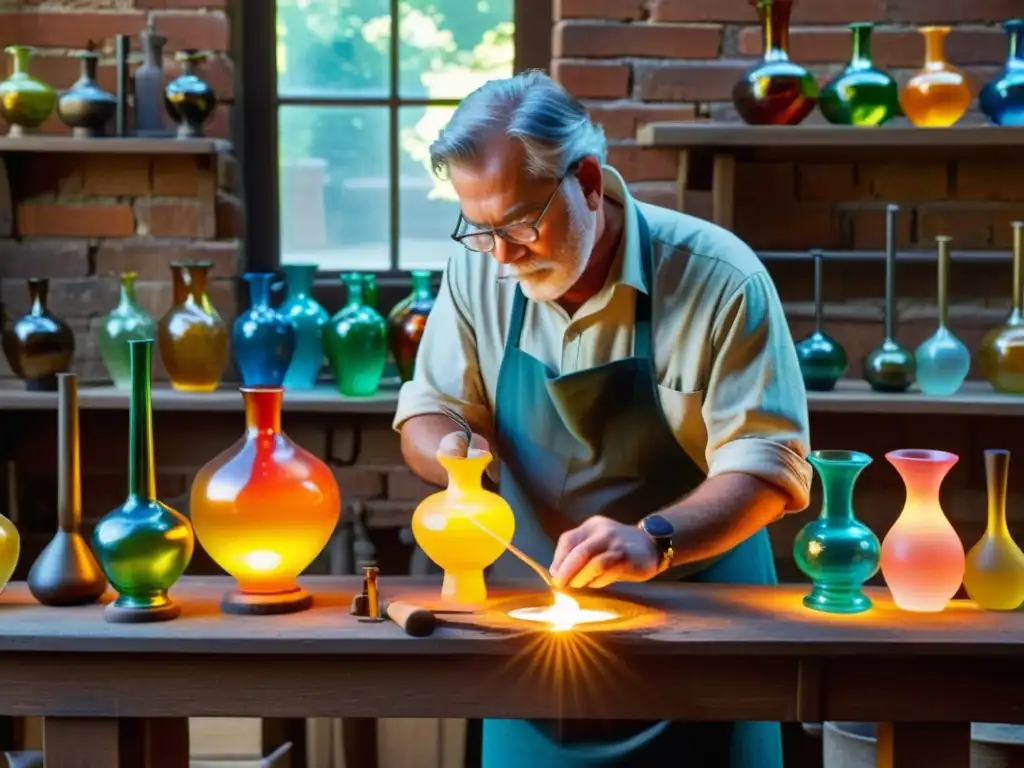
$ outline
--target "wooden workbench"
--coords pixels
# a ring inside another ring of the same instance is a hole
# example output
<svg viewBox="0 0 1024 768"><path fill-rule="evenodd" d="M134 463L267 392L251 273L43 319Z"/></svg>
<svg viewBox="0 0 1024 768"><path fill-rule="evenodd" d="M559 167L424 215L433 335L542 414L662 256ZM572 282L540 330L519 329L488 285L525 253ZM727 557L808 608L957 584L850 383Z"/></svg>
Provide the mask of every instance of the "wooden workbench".
<svg viewBox="0 0 1024 768"><path fill-rule="evenodd" d="M971 721L1024 723L1019 694L1024 681L1024 614L984 612L961 602L940 615L905 614L894 608L884 590L869 591L877 606L866 614L842 617L813 613L800 604L806 587L757 588L666 584L628 585L615 590L624 619L583 633L550 633L504 618L507 608L544 596L521 591L494 591L492 610L478 615L441 615L444 623L430 638L407 638L394 623L361 624L347 612L358 578L319 577L303 580L317 600L313 611L285 617L231 617L220 614L217 602L230 580L184 578L171 593L184 609L178 621L147 625L107 625L98 606L58 609L36 605L22 583L12 583L0 598L0 713L46 717L44 743L48 767L177 768L186 764L188 716L311 717L593 718L798 721L847 720L894 722L879 729L879 766L967 768ZM438 593L428 582L384 577L385 595L427 602Z"/></svg>

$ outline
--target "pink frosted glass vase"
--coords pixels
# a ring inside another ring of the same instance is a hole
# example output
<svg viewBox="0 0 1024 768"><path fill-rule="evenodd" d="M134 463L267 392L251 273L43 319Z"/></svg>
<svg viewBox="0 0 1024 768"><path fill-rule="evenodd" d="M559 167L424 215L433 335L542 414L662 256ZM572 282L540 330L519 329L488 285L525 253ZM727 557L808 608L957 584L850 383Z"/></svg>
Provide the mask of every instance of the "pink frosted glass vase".
<svg viewBox="0 0 1024 768"><path fill-rule="evenodd" d="M962 582L965 569L965 552L961 540L942 510L939 495L941 483L958 459L958 455L938 450L904 449L887 453L886 458L900 474L906 487L906 502L900 515L883 540L881 554L881 572L897 606L903 610L919 612L940 612L957 592Z"/></svg>

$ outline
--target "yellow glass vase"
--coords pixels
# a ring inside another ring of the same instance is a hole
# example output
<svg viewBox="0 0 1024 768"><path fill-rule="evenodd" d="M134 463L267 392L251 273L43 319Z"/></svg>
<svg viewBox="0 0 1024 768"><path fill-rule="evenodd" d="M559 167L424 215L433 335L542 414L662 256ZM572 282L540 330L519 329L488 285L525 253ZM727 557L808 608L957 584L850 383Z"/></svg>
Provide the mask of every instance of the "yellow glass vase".
<svg viewBox="0 0 1024 768"><path fill-rule="evenodd" d="M1024 604L1024 554L1011 537L1007 524L1006 498L1010 452L1006 450L985 450L985 460L988 500L987 528L983 536L968 553L964 577L964 586L968 594L980 607L990 610L1014 610Z"/></svg>
<svg viewBox="0 0 1024 768"><path fill-rule="evenodd" d="M989 331L982 340L978 353L978 363L983 374L996 391L1012 394L1024 394L1024 312L1021 307L1024 302L1024 236L1024 222L1013 222L1013 253L1012 308L1009 316L1004 324Z"/></svg>
<svg viewBox="0 0 1024 768"><path fill-rule="evenodd" d="M0 515L0 593L6 587L14 572L20 557L20 534L14 523L5 516Z"/></svg>
<svg viewBox="0 0 1024 768"><path fill-rule="evenodd" d="M428 496L415 510L412 520L412 529L415 540L429 558L444 571L442 597L445 601L465 606L479 605L488 598L483 571L501 556L514 534L515 518L509 505L498 495L483 488L482 481L483 473L492 460L491 452L471 450L466 458L438 453L438 460L448 473L449 482L446 489Z"/></svg>
<svg viewBox="0 0 1024 768"><path fill-rule="evenodd" d="M947 61L944 48L946 38L951 28L947 26L927 26L919 29L925 40L925 66L909 80L900 94L900 105L906 117L917 127L949 127L958 122L968 110L973 98L970 85L962 71Z"/></svg>

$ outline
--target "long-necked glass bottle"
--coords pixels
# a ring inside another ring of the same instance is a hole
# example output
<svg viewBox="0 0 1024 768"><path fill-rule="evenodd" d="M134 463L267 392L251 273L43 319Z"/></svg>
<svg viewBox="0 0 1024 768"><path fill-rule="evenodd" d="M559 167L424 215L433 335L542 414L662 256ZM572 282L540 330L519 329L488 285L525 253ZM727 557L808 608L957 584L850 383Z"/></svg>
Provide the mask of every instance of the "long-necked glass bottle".
<svg viewBox="0 0 1024 768"><path fill-rule="evenodd" d="M327 312L312 296L312 287L318 268L318 264L284 264L283 269L286 278L287 296L279 311L295 325L295 350L284 380L285 390L308 390L314 388L324 360L323 343L323 331L330 318Z"/></svg>
<svg viewBox="0 0 1024 768"><path fill-rule="evenodd" d="M819 250L814 250L813 255L815 275L814 294L815 328L810 335L796 344L797 356L806 389L814 391L832 391L838 380L846 373L848 365L845 349L835 340L823 332L823 253Z"/></svg>
<svg viewBox="0 0 1024 768"><path fill-rule="evenodd" d="M871 54L871 37L874 25L868 22L860 22L849 25L852 35L852 56L846 67L822 89L818 105L823 116L832 124L866 126L881 125L899 113L899 92L896 82L891 76L874 65Z"/></svg>
<svg viewBox="0 0 1024 768"><path fill-rule="evenodd" d="M180 615L180 606L171 601L168 593L190 562L194 547L194 533L188 519L157 499L152 420L152 386L151 365L153 341L132 339L129 343L131 352L132 389L129 410L129 434L128 495L125 502L100 520L93 532L93 548L106 577L117 593L117 599L105 608L106 621L122 623L152 622L172 619Z"/></svg>
<svg viewBox="0 0 1024 768"><path fill-rule="evenodd" d="M324 337L325 351L335 376L337 388L343 396L369 396L377 393L387 359L387 323L379 313L364 303L364 280L360 273L347 273L343 277L347 290L347 303L331 320L326 327Z"/></svg>
<svg viewBox="0 0 1024 768"><path fill-rule="evenodd" d="M1024 222L1012 222L1013 234L1013 258L1012 307L1008 318L1002 325L989 331L983 339L978 352L978 362L983 374L996 391L1012 394L1024 394L1024 312L1021 307L1024 302Z"/></svg>
<svg viewBox="0 0 1024 768"><path fill-rule="evenodd" d="M1008 50L1007 59L1002 71L983 87L979 95L979 107L992 123L1002 126L1024 126L1024 19L1015 19L1005 22L1004 27L1008 40Z"/></svg>
<svg viewBox="0 0 1024 768"><path fill-rule="evenodd" d="M155 339L157 332L156 324L152 316L138 304L135 292L136 272L125 272L120 275L120 295L118 304L108 315L98 332L98 344L102 358L115 387L126 390L131 387L129 341L135 339Z"/></svg>
<svg viewBox="0 0 1024 768"><path fill-rule="evenodd" d="M954 394L962 385L970 369L970 352L960 339L948 329L948 306L950 255L950 236L940 235L936 237L938 256L938 326L935 332L915 350L916 379L921 390L927 395L946 396Z"/></svg>

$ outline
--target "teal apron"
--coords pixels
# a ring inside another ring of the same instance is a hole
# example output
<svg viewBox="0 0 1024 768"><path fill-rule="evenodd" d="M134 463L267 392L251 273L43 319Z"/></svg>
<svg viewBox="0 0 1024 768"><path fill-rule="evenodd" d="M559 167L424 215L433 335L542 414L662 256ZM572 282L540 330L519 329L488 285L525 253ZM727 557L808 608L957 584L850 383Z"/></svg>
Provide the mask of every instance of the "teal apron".
<svg viewBox="0 0 1024 768"><path fill-rule="evenodd" d="M644 515L671 505L696 488L706 477L681 447L664 416L659 399L652 353L651 292L654 258L648 224L637 209L644 279L647 293L637 291L633 357L561 376L519 348L528 301L517 286L496 393L496 428L500 459L500 491L516 514L515 544L542 563L551 562L557 537L597 513L632 526ZM483 768L582 768L586 766L653 766L661 764L707 768L782 768L781 730L778 723L694 723L626 721L609 722L485 720L483 727ZM764 529L695 573L668 571L663 577L703 582L757 584L777 584L769 539ZM492 579L529 578L531 574L507 552L489 569Z"/></svg>

